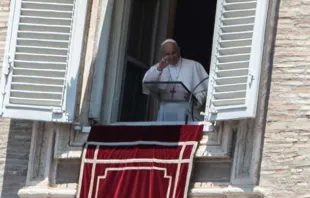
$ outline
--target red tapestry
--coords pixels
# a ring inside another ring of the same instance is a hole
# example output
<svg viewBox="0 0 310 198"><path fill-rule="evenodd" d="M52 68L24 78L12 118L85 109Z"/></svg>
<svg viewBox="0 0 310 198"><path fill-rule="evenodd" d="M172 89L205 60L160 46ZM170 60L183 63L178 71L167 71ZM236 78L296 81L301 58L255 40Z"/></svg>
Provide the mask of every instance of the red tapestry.
<svg viewBox="0 0 310 198"><path fill-rule="evenodd" d="M202 126L185 125L183 126L97 126L92 128L83 152L78 192L76 198L186 198L190 179L194 154L202 134Z"/></svg>

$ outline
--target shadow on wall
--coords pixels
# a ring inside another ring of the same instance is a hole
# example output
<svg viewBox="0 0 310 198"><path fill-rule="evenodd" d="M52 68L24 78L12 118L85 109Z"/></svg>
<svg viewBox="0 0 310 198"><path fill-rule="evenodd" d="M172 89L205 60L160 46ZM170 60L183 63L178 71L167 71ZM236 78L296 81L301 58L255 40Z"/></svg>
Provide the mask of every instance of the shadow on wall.
<svg viewBox="0 0 310 198"><path fill-rule="evenodd" d="M0 198L19 198L18 194L17 194L20 189L26 185L27 172L31 140L33 121L16 120L2 119L0 121L0 135L1 139L0 152L1 157L0 162Z"/></svg>

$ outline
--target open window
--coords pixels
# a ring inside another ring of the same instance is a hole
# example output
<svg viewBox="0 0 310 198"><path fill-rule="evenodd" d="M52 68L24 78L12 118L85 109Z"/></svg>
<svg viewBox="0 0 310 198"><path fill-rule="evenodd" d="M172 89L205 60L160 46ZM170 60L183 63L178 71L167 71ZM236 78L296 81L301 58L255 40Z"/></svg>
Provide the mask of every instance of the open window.
<svg viewBox="0 0 310 198"><path fill-rule="evenodd" d="M112 68L111 63L107 62L107 68L110 72L104 80L105 87L113 86L114 90L106 91L103 95L103 107L100 115L93 115L97 107L93 106L90 111L91 118L103 123L128 122L155 121L159 106L158 101L142 93L142 80L145 73L148 69L158 61L160 44L166 37L173 37L177 39L181 47L181 55L186 58L193 59L203 64L207 73L209 70L209 65L212 48L213 30L214 25L216 8L216 2L210 2L200 1L194 4L184 0L173 0L169 1L159 0L144 1L140 0L132 0L127 12L125 7L122 16L124 20L122 28L117 29L115 24L112 25L112 32L121 29L123 30L120 40L126 38L123 44L123 61L116 61L118 69ZM120 85L109 82L117 78L121 81ZM205 18L209 19L202 25L199 19ZM113 51L113 46L117 44L112 43L109 51ZM98 94L94 94L94 100L98 99ZM118 51L117 56L121 56L122 52ZM204 7L209 12L204 12ZM108 98L113 97L113 102ZM118 42L117 46L122 46ZM114 13L114 17L118 15ZM186 25L182 25L185 21ZM98 84L97 80L94 84Z"/></svg>
<svg viewBox="0 0 310 198"><path fill-rule="evenodd" d="M147 69L158 61L158 50L161 42L168 37L176 39L181 48L181 56L187 58L196 60L202 64L210 77L205 112L205 120L222 120L247 118L255 116L260 77L261 62L263 51L265 27L268 4L267 0L258 1L254 0L249 1L239 0L197 1L193 2L182 0L172 0L168 1L160 0L145 1L139 0L131 0L127 13L122 15L122 23L118 28L112 27L112 31L124 30L112 40L120 40L117 44L118 50L113 50L118 59L117 65L110 66L111 61L107 63L108 78L104 79L107 89L104 94L101 114L92 117L102 123L155 121L158 108L158 103L151 98L142 94L141 81ZM110 83L117 78L120 82ZM118 69L108 69L116 66Z"/></svg>
<svg viewBox="0 0 310 198"><path fill-rule="evenodd" d="M160 43L158 36L159 29L167 29L166 35L177 40L182 49L181 52L182 57L192 59L201 63L208 73L212 49L213 31L210 31L214 26L216 7L216 1L210 2L202 1L198 1L194 3L190 3L185 0L174 0L170 1L167 7L169 15L166 19L166 23L160 23L159 16L164 11L159 9L161 1L159 0L144 1L140 0L133 0L132 2L129 23L129 28L126 53L126 58L121 95L119 116L118 121L122 122L135 121L152 121L156 120L156 116L159 107L152 97L142 94L141 83L144 75L148 69L158 61L158 49L156 43Z"/></svg>

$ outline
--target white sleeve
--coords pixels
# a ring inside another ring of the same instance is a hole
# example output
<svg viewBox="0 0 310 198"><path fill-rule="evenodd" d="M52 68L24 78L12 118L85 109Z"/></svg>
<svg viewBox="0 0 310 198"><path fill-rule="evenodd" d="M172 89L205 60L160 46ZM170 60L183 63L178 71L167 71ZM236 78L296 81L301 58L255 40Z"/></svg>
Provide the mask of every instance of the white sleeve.
<svg viewBox="0 0 310 198"><path fill-rule="evenodd" d="M153 66L145 73L143 80L143 82L148 81L158 81L160 78L162 71L158 71L157 69L157 65Z"/></svg>
<svg viewBox="0 0 310 198"><path fill-rule="evenodd" d="M150 90L148 86L144 84L144 82L149 81L159 81L161 76L162 72L157 70L157 65L156 65L154 66L153 66L146 72L142 81L142 90L144 94L150 94Z"/></svg>

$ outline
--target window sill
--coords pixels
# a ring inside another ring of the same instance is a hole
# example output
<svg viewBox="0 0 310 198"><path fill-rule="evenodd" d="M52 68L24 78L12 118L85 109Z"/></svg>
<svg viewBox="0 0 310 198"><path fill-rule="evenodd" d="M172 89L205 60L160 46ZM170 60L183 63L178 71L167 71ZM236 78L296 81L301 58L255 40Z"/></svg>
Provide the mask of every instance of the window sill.
<svg viewBox="0 0 310 198"><path fill-rule="evenodd" d="M198 197L211 196L236 195L236 194L240 195L244 195L244 197L251 197L255 195L258 196L262 196L266 195L266 193L264 189L258 186L254 186L250 185L249 186L245 185L245 186L236 187L232 186L221 187L217 186L209 187L201 187L197 188L195 187L189 190L189 195L193 198ZM76 196L77 190L68 188L67 189L59 188L45 188L34 186L29 186L31 187L26 187L19 190L18 195L22 198L50 198L54 197L61 198L73 198Z"/></svg>
<svg viewBox="0 0 310 198"><path fill-rule="evenodd" d="M171 125L184 125L184 122L158 122L155 121L151 122L117 122L109 124L109 125L128 126L152 126ZM204 125L203 132L205 133L212 132L213 130L213 124L210 122L188 122L189 125ZM79 131L83 133L89 133L91 129L91 126L81 126L77 125L76 127L75 125L75 130Z"/></svg>

